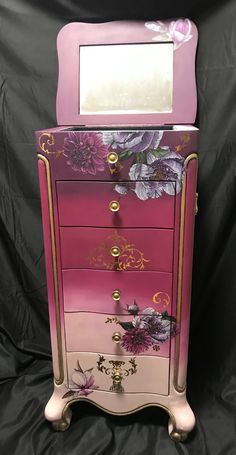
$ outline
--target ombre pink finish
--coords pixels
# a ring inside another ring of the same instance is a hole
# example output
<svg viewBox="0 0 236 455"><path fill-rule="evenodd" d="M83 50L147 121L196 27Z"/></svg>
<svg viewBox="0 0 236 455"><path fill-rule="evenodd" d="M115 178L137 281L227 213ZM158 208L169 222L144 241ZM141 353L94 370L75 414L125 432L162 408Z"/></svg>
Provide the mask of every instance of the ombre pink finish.
<svg viewBox="0 0 236 455"><path fill-rule="evenodd" d="M168 410L170 416L169 431L188 433L194 427L195 418L186 400L186 381L194 226L197 164L196 156L198 129L184 124L194 122L196 112L196 92L194 68L197 34L195 25L186 18L172 21L156 21L146 24L142 21L122 21L103 24L68 24L58 35L59 75L57 99L57 122L71 127L57 127L36 132L37 150L40 156L39 167L52 349L55 384L54 392L45 409L46 418L65 429L68 417L62 413L72 400L86 400L99 406L112 413L123 414L148 405L159 405ZM79 115L79 49L81 45L167 42L174 41L173 65L173 109L171 113L123 115ZM107 157L114 150L118 156L117 164L110 166ZM118 213L112 213L109 207L110 201L119 201L120 207ZM121 378L122 392L114 389L114 374ZM113 246L120 247L119 259L114 259L110 252ZM112 340L113 332L120 332L119 344ZM121 292L119 301L115 302L112 294L115 290ZM186 198L182 198L183 182L186 176ZM183 256L180 246L183 239Z"/></svg>
<svg viewBox="0 0 236 455"><path fill-rule="evenodd" d="M197 28L190 20L192 38L181 47L175 50L173 54L173 107L172 112L168 113L120 115L81 115L79 111L80 81L79 73L80 61L80 46L87 45L134 43L156 43L157 32L146 27L143 21L116 21L98 24L72 23L63 27L58 36L57 44L59 61L59 73L57 97L57 120L59 125L71 125L75 124L84 125L134 125L138 126L183 123L191 123L195 121L197 101L195 77L195 56L197 41ZM165 21L166 26L170 28L170 21ZM163 41L172 41L167 36ZM122 61L116 64L122 65Z"/></svg>
<svg viewBox="0 0 236 455"><path fill-rule="evenodd" d="M100 182L60 181L57 184L59 223L62 226L81 226L132 227L147 227L170 228L174 228L174 217L175 197L165 194L160 199L140 200L132 190L125 196L118 194L115 190L115 183L107 182ZM112 212L109 207L110 201L117 201L121 204L118 212ZM168 183L163 182L163 186Z"/></svg>
<svg viewBox="0 0 236 455"><path fill-rule="evenodd" d="M155 394L168 395L169 389L169 358L155 358L148 356L143 356L141 357L136 357L135 362L137 366L137 373L124 377L122 384L125 393L151 393ZM67 354L67 361L68 377L71 378L79 360L84 370L91 368L91 365L96 365L98 360L98 354L89 352L75 352ZM95 367L92 372L94 379L94 383L97 388L96 390L104 391L108 391L112 385L111 373L107 374L101 372ZM125 362L124 368L128 369L132 366L129 363L131 356L115 356L103 354L106 360L104 364L106 367L110 367L109 361L116 360ZM68 386L73 387L74 384L69 382Z"/></svg>
<svg viewBox="0 0 236 455"><path fill-rule="evenodd" d="M71 268L86 268L110 270L128 271L137 270L152 270L164 272L172 272L173 244L173 230L155 229L120 229L80 227L60 227L61 257L62 268L66 269ZM112 256L111 248L115 246L120 248L120 255L117 259Z"/></svg>
<svg viewBox="0 0 236 455"><path fill-rule="evenodd" d="M95 312L115 314L128 314L127 307L134 304L136 302L141 311L150 306L159 312L168 310L171 314L172 298L172 276L170 273L150 272L141 272L118 273L115 271L87 270L63 270L62 274L63 280L64 302L64 310L67 312ZM116 302L112 297L113 290L119 290L121 295L120 300Z"/></svg>
<svg viewBox="0 0 236 455"><path fill-rule="evenodd" d="M122 343L115 343L112 339L114 332L118 332L123 336L125 332L121 325L114 323L106 322L108 318L114 317L110 314L79 312L81 313L65 313L65 325L66 347L67 352L79 351L83 351L103 353L114 355L135 355L135 353L126 350L122 345ZM154 350L152 346L147 350L144 350L136 355L158 356L163 357L169 357L170 341L166 340L164 343L159 345L159 350ZM132 321L134 316L128 315L127 316L119 315L118 319L122 322Z"/></svg>

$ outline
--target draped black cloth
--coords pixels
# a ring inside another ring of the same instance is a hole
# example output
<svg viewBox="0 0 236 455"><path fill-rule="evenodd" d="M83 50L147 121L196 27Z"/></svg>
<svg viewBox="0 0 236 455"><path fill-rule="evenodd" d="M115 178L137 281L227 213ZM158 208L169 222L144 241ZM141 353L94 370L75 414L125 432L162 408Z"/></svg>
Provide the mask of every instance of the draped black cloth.
<svg viewBox="0 0 236 455"><path fill-rule="evenodd" d="M232 0L213 2L198 0L135 1L81 0L0 0L0 265L0 452L6 455L74 455L80 453L84 455L138 455L147 454L232 455L236 453L235 427L236 411L236 168L236 1ZM184 444L173 443L167 433L167 415L159 409L149 408L131 416L116 417L106 414L90 405L79 403L73 406L73 419L70 429L64 433L55 433L43 416L44 407L52 392L52 374L43 243L34 130L56 126L55 101L57 82L56 36L62 25L72 21L100 21L116 19L139 19L150 20L181 16L194 20L199 30L199 43L197 57L198 113L196 124L200 128L199 161L199 212L196 222L193 280L192 313L188 376L188 397L197 419L196 428Z"/></svg>

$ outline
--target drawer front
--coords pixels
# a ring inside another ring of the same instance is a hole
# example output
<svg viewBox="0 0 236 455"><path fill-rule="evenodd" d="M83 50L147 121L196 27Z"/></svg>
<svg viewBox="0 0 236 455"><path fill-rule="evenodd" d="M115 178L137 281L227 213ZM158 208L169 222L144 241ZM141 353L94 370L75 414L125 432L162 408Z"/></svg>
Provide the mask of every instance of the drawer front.
<svg viewBox="0 0 236 455"><path fill-rule="evenodd" d="M140 357L122 356L124 357L95 353L73 352L67 354L68 387L70 388L70 394L71 398L86 396L92 394L94 390L108 391L116 393L151 393L163 395L168 395L169 387L169 359L165 358L151 357L144 356ZM122 395L117 395L119 396L122 401Z"/></svg>
<svg viewBox="0 0 236 455"><path fill-rule="evenodd" d="M57 185L58 202L59 224L62 226L96 226L119 227L149 227L170 228L174 228L174 216L175 196L163 193L159 198L154 192L152 196L148 192L148 188L141 186L153 184L150 182L139 182L129 183L129 190L124 185L120 191L127 191L127 194L121 195L116 191L117 183L101 182L58 181ZM113 200L119 204L111 207L110 204ZM136 194L135 190L138 184L140 185L138 195ZM161 182L163 188L171 183ZM143 200L139 197L146 198L148 193L150 198ZM173 192L175 192L175 183L173 183ZM119 211L111 211L115 209Z"/></svg>
<svg viewBox="0 0 236 455"><path fill-rule="evenodd" d="M154 356L169 357L170 345L170 337L174 335L175 328L170 320L159 315L154 315L150 313L141 316L127 315L119 315L115 316L111 314L81 313L65 313L66 350L69 352L77 351L100 352L116 355L137 355L144 354L148 356Z"/></svg>
<svg viewBox="0 0 236 455"><path fill-rule="evenodd" d="M172 272L173 242L174 235L172 230L152 229L124 229L94 228L72 227L60 227L61 256L62 269L77 268L83 268L126 271L143 270L154 270L166 272Z"/></svg>
<svg viewBox="0 0 236 455"><path fill-rule="evenodd" d="M151 307L153 311L162 312L166 311L171 312L172 296L172 274L159 272L147 272L139 273L135 271L127 273L117 273L117 271L79 270L63 270L62 275L63 282L64 308L65 312L88 312L107 313L125 315L131 313L135 314Z"/></svg>

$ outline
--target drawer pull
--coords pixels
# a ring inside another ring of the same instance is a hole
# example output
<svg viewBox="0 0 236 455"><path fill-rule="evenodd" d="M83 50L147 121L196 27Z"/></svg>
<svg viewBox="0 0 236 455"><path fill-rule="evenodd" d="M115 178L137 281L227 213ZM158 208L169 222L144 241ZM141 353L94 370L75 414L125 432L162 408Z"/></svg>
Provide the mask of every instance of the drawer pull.
<svg viewBox="0 0 236 455"><path fill-rule="evenodd" d="M112 336L112 340L113 342L118 344L121 340L122 336L120 332L114 332Z"/></svg>
<svg viewBox="0 0 236 455"><path fill-rule="evenodd" d="M115 375L114 373L113 380L116 385L121 383L122 379L122 374L120 373L116 373Z"/></svg>
<svg viewBox="0 0 236 455"><path fill-rule="evenodd" d="M112 201L109 203L109 207L112 212L116 212L119 211L120 207L120 203L117 201Z"/></svg>
<svg viewBox="0 0 236 455"><path fill-rule="evenodd" d="M116 164L118 161L118 154L116 152L112 152L108 154L107 159L109 164Z"/></svg>
<svg viewBox="0 0 236 455"><path fill-rule="evenodd" d="M121 252L119 247L117 246L113 246L110 251L112 256L115 257L119 257L119 256Z"/></svg>
<svg viewBox="0 0 236 455"><path fill-rule="evenodd" d="M114 301L119 301L121 296L121 292L118 290L114 290L112 293L112 297Z"/></svg>

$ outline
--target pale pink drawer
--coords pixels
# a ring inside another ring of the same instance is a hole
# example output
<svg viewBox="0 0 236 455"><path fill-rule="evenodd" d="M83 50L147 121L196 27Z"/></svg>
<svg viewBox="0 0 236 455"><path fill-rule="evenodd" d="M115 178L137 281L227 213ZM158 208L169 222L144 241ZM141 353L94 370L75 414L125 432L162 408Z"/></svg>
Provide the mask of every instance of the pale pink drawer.
<svg viewBox="0 0 236 455"><path fill-rule="evenodd" d="M126 271L139 270L154 270L168 272L172 272L173 252L173 243L174 231L161 229L124 229L94 228L72 227L60 227L61 257L62 269L77 268L83 268ZM113 257L112 253L114 247L118 247L119 257Z"/></svg>
<svg viewBox="0 0 236 455"><path fill-rule="evenodd" d="M133 271L126 273L118 273L117 271L79 270L72 269L62 271L63 290L64 300L64 310L67 312L94 312L127 315L131 312L135 314L141 314L145 309L150 308L156 312L162 312L167 311L170 315L172 303L172 274L160 272L146 272L140 273Z"/></svg>
<svg viewBox="0 0 236 455"><path fill-rule="evenodd" d="M165 358L149 357L115 356L99 353L72 352L67 354L68 387L70 388L70 394L71 398L79 396L89 396L92 400L94 390L100 391L115 392L119 393L118 397L122 402L122 397L121 393L147 393L163 395L168 395L169 389L169 359ZM118 364L121 383L117 385L113 384L112 377Z"/></svg>
<svg viewBox="0 0 236 455"><path fill-rule="evenodd" d="M139 316L129 315L121 315L90 313L64 313L65 323L66 351L71 352L76 351L101 352L113 355L140 355L169 357L170 351L170 338L175 334L173 324L168 318L162 320L160 316L148 313L142 315L141 321ZM118 339L114 340L115 333Z"/></svg>
<svg viewBox="0 0 236 455"><path fill-rule="evenodd" d="M57 185L59 224L62 226L96 226L119 227L149 227L170 228L174 228L174 218L175 196L171 196L163 192L162 196L154 199L141 200L134 191L136 183L130 183L130 188L127 194L122 196L115 191L115 183L107 182L91 182L69 181L58 181ZM112 212L109 207L110 201L118 201L120 205L118 212ZM160 183L164 186L168 184L164 182Z"/></svg>

